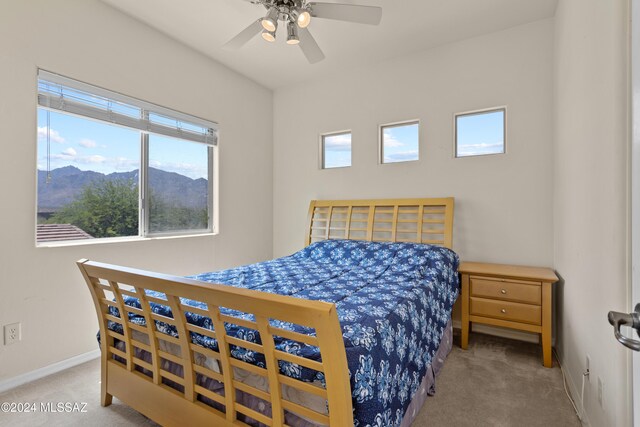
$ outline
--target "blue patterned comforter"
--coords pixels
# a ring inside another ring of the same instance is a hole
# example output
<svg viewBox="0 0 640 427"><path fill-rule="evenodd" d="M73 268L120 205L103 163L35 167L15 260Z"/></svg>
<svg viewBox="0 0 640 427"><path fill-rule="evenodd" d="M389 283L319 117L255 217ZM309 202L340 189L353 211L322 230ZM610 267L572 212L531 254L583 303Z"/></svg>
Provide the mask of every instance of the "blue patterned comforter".
<svg viewBox="0 0 640 427"><path fill-rule="evenodd" d="M342 240L329 240L315 243L290 256L227 270L196 275L194 279L301 298L335 303L342 328L350 373L354 404L355 426L399 426L409 404L429 367L451 315L452 307L459 293L458 272L458 256L449 249L428 245L405 243L384 243ZM321 355L316 347L281 339L275 343L278 349L319 361ZM322 374L281 360L280 369L284 375L308 381L323 380ZM250 350L232 346L232 356L247 362L264 366L264 357ZM229 325L228 333L250 341L261 342L257 332ZM217 351L217 342L205 336L192 334L192 341ZM190 313L188 321L212 329L210 319ZM313 333L297 325L271 321L275 326L304 333ZM153 310L172 317L168 307L159 306ZM140 305L136 298L127 298L126 304ZM197 302L187 302L191 305L202 306ZM240 317L249 315L231 312ZM172 329L166 333L176 334Z"/></svg>

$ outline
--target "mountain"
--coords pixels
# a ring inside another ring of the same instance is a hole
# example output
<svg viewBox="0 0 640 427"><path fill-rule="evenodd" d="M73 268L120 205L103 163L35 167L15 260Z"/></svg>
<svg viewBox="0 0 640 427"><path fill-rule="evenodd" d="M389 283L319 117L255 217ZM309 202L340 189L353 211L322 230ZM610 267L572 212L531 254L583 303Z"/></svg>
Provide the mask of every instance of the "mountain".
<svg viewBox="0 0 640 427"><path fill-rule="evenodd" d="M105 174L93 171L83 171L73 166L66 166L51 171L51 179L49 183L46 182L47 172L38 170L37 182L38 196L38 212L53 212L58 210L63 206L71 202L82 193L84 187L95 182L103 181L130 180L134 182L138 182L138 170ZM205 178L193 179L177 173L169 172L154 168L149 168L149 185L151 190L156 196L173 205L195 208L203 208L207 207L208 183Z"/></svg>
<svg viewBox="0 0 640 427"><path fill-rule="evenodd" d="M104 179L105 175L94 171L82 171L75 167L71 166L51 170L51 179L49 183L46 182L47 172L38 170L38 179L37 183L38 197L38 212L55 211L74 200L76 196L80 194L83 188L93 182Z"/></svg>

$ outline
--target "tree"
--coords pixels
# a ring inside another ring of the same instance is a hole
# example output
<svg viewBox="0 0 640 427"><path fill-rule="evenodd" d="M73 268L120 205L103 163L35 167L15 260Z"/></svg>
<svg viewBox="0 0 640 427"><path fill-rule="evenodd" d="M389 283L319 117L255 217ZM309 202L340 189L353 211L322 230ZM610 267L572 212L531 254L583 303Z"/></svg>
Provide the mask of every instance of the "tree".
<svg viewBox="0 0 640 427"><path fill-rule="evenodd" d="M169 203L164 199L158 196L151 190L149 197L149 204L150 214L149 218L151 230L154 231L194 230L201 229L206 229L208 222L208 212L206 208L204 209L191 208Z"/></svg>
<svg viewBox="0 0 640 427"><path fill-rule="evenodd" d="M133 180L100 180L86 186L80 196L73 202L65 206L51 217L47 222L57 224L73 224L96 238L106 237L129 236L138 235L138 187Z"/></svg>
<svg viewBox="0 0 640 427"><path fill-rule="evenodd" d="M139 204L138 187L134 180L99 180L87 185L76 200L66 205L45 222L52 224L73 224L96 238L127 236L134 236L139 234ZM151 231L156 232L182 230L206 229L208 222L208 209L191 208L173 204L151 191L149 197L149 216Z"/></svg>

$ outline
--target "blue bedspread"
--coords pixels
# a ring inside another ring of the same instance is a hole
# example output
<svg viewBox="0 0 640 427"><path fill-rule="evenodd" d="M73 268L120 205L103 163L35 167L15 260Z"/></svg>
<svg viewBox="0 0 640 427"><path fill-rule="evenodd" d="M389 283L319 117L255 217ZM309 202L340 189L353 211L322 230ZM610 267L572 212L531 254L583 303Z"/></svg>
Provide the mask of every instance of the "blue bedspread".
<svg viewBox="0 0 640 427"><path fill-rule="evenodd" d="M458 272L458 256L451 250L435 246L407 243L383 243L341 240L329 240L315 243L290 256L232 269L191 276L199 280L314 300L320 300L335 303L342 328L350 373L354 404L355 426L399 426L405 411L429 367L451 315L452 307L459 293ZM275 344L281 350L318 360L320 356L318 348L282 339ZM307 381L323 380L322 374L287 362L280 362L282 374ZM250 350L232 347L233 356L253 364L264 366L264 357ZM230 325L228 334L259 343L258 333ZM217 343L213 339L192 333L193 341L217 351ZM211 319L189 313L189 322L211 329ZM282 328L309 333L299 326L281 322L273 324ZM171 317L168 307L160 306L153 309ZM138 305L137 299L127 298L127 304ZM187 302L191 305L202 305L196 302Z"/></svg>

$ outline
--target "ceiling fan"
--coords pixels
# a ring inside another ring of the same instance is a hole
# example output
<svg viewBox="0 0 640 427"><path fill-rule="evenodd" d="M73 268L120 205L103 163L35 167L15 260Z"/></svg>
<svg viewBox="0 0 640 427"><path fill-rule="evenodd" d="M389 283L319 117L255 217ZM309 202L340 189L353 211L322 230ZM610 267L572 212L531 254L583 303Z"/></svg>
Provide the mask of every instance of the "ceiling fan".
<svg viewBox="0 0 640 427"><path fill-rule="evenodd" d="M261 32L263 39L269 42L275 42L279 20L287 27L287 44L299 46L309 62L313 64L323 60L326 57L307 28L310 24L312 17L317 18L338 20L373 25L378 25L382 17L382 9L378 7L347 4L316 2L305 0L245 0L251 3L264 6L267 10L266 16L257 20L223 46L227 49L239 49Z"/></svg>

